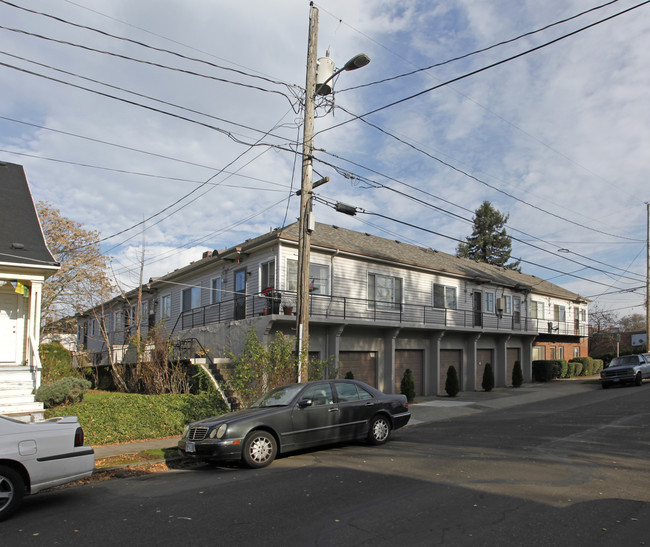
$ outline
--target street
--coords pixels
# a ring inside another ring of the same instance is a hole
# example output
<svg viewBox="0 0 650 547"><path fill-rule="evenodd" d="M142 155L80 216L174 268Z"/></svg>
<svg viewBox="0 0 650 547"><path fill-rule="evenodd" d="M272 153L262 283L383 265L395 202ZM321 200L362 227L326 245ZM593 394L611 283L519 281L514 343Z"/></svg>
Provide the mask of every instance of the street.
<svg viewBox="0 0 650 547"><path fill-rule="evenodd" d="M103 482L43 493L26 499L21 511L0 526L3 545L195 545L533 545L650 545L650 475L647 468L650 445L650 382L640 387L595 389L574 395L409 427L395 432L391 442L380 448L362 444L343 445L281 457L267 469L255 470L210 466Z"/></svg>

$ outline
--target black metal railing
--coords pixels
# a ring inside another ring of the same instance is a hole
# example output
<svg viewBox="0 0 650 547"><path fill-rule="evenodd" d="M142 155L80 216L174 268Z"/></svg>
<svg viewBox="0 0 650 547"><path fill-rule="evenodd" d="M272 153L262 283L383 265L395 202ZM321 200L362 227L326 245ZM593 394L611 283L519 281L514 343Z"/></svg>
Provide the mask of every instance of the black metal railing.
<svg viewBox="0 0 650 547"><path fill-rule="evenodd" d="M509 315L491 312L479 312L472 310L443 309L421 304L406 304L339 296L311 294L309 302L309 315L313 318L323 318L346 321L352 320L376 323L390 323L420 325L449 328L480 328L486 330L545 333L567 336L587 336L587 325L564 321L552 321L518 315ZM295 311L296 293L288 291L274 292L272 297L261 294L249 295L242 299L225 301L182 312L175 323L172 332L217 323L266 315L293 316Z"/></svg>

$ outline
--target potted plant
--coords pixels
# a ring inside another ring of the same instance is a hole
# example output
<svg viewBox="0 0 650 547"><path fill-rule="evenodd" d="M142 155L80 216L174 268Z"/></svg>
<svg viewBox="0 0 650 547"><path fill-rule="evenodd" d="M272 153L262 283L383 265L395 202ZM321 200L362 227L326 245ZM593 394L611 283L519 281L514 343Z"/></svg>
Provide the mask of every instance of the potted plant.
<svg viewBox="0 0 650 547"><path fill-rule="evenodd" d="M292 315L294 306L295 306L295 301L291 298L285 298L283 302L283 310L285 315Z"/></svg>

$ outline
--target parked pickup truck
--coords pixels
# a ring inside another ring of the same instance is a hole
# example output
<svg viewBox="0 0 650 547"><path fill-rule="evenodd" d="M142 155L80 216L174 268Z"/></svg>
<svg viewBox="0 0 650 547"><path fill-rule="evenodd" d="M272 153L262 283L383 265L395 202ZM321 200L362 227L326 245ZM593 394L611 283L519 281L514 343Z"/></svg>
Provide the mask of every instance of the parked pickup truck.
<svg viewBox="0 0 650 547"><path fill-rule="evenodd" d="M650 353L643 353L645 354L628 355L617 357L613 359L608 367L602 370L600 377L601 384L604 389L616 384L623 384L628 383L640 386L644 378L650 378Z"/></svg>

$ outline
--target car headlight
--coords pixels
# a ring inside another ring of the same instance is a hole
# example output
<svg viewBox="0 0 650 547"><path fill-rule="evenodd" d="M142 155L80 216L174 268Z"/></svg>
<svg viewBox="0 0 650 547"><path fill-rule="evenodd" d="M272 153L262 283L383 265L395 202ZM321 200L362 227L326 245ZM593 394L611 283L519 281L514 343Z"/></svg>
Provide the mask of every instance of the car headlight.
<svg viewBox="0 0 650 547"><path fill-rule="evenodd" d="M223 423L217 428L213 428L210 432L208 436L210 437L208 438L215 438L220 439L224 436L227 429L227 424Z"/></svg>

